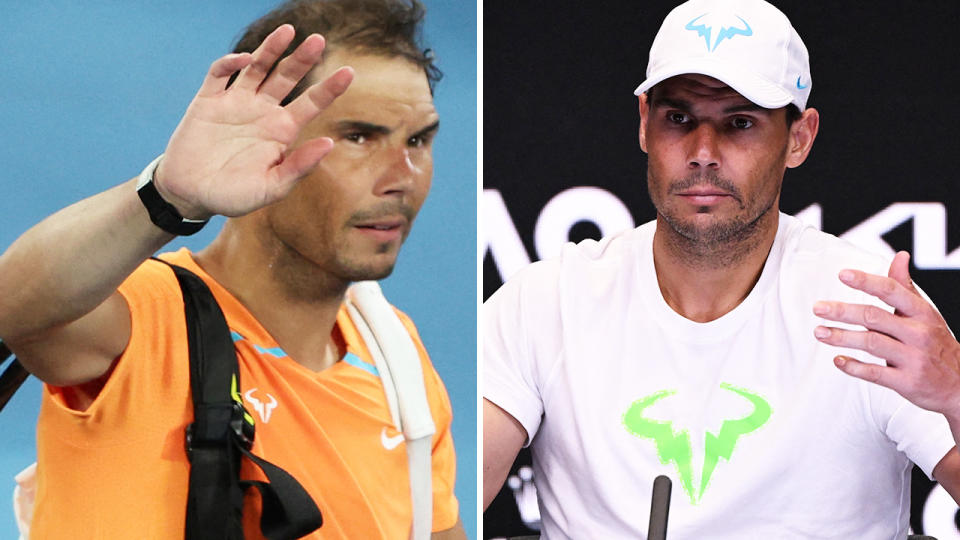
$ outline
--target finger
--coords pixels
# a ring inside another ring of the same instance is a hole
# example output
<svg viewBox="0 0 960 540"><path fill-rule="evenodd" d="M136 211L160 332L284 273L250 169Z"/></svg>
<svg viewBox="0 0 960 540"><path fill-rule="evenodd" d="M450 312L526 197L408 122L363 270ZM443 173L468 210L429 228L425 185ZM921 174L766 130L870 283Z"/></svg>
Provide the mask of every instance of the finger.
<svg viewBox="0 0 960 540"><path fill-rule="evenodd" d="M198 96L203 97L214 95L221 92L225 89L231 75L249 65L252 60L252 56L248 53L233 53L225 56L215 61L211 66L198 92Z"/></svg>
<svg viewBox="0 0 960 540"><path fill-rule="evenodd" d="M891 367L887 367L874 364L864 363L852 358L844 356L836 356L834 360L835 365L842 371L848 375L898 391L898 383L896 369Z"/></svg>
<svg viewBox="0 0 960 540"><path fill-rule="evenodd" d="M318 114L332 103L334 99L346 91L355 74L351 67L342 67L325 80L310 87L288 105L286 109L292 116L297 125L304 126Z"/></svg>
<svg viewBox="0 0 960 540"><path fill-rule="evenodd" d="M888 271L888 277L895 280L910 292L919 296L919 294L914 286L909 273L909 266L910 254L905 251L901 251L897 253L892 261ZM898 309L897 313L900 313Z"/></svg>
<svg viewBox="0 0 960 540"><path fill-rule="evenodd" d="M261 84L276 61L284 52L295 36L295 31L292 25L285 24L280 26L267 36L252 54L253 61L239 75L233 86L238 89L251 91L255 91Z"/></svg>
<svg viewBox="0 0 960 540"><path fill-rule="evenodd" d="M910 256L908 252L904 251L900 251L895 256L890 266L887 276L893 279L912 292L916 290L913 284L909 271L909 264Z"/></svg>
<svg viewBox="0 0 960 540"><path fill-rule="evenodd" d="M869 331L857 331L819 326L814 329L815 337L820 341L830 345L861 350L879 358L887 360L889 364L900 366L911 362L913 349L891 337L877 332Z"/></svg>
<svg viewBox="0 0 960 540"><path fill-rule="evenodd" d="M839 279L845 284L853 288L867 293L880 299L906 316L926 315L928 310L932 309L920 296L913 291L909 290L893 278L866 273L858 270L843 269L839 274Z"/></svg>
<svg viewBox="0 0 960 540"><path fill-rule="evenodd" d="M813 309L814 314L828 320L858 325L863 327L890 335L903 342L913 343L919 336L920 327L917 323L907 318L898 316L878 306L825 301L819 301L814 304Z"/></svg>
<svg viewBox="0 0 960 540"><path fill-rule="evenodd" d="M282 101L298 83L317 63L321 58L325 45L324 38L317 34L312 34L301 43L294 52L281 61L260 87L259 93L269 97L276 103Z"/></svg>
<svg viewBox="0 0 960 540"><path fill-rule="evenodd" d="M285 157L276 167L277 180L275 193L278 199L283 197L291 190L298 180L310 172L333 147L333 139L323 137L306 141Z"/></svg>

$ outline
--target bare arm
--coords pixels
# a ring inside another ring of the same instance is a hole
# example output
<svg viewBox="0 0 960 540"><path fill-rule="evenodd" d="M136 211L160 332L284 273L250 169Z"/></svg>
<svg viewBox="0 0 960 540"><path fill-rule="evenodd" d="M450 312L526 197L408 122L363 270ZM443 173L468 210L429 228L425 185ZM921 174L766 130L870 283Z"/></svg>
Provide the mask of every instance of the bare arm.
<svg viewBox="0 0 960 540"><path fill-rule="evenodd" d="M839 278L849 286L877 297L895 309L894 313L872 306L834 302L818 302L814 307L814 313L826 319L864 326L865 331L848 330L821 326L817 328L817 339L827 344L863 350L886 361L886 366L866 363L844 356L837 356L834 360L837 367L849 375L892 389L919 407L943 414L947 420L956 443L960 446L960 346L935 308L925 300L913 284L909 274L909 254L900 251L892 262L887 276L878 276L855 270L843 270ZM933 470L933 476L960 505L960 456L955 445L938 463Z"/></svg>
<svg viewBox="0 0 960 540"><path fill-rule="evenodd" d="M954 501L960 504L960 453L955 446L937 465L933 470L933 478L950 494Z"/></svg>
<svg viewBox="0 0 960 540"><path fill-rule="evenodd" d="M484 398L483 405L483 504L484 511L494 499L501 488L517 455L527 438L526 430L522 426L515 418L493 403Z"/></svg>
<svg viewBox="0 0 960 540"><path fill-rule="evenodd" d="M457 523L452 528L442 531L433 532L431 535L431 540L466 540L467 538L465 531L463 527L462 521L458 519Z"/></svg>
<svg viewBox="0 0 960 540"><path fill-rule="evenodd" d="M120 284L139 264L173 237L153 225L135 192L133 180L59 211L26 232L0 258L0 298L4 298L0 313L0 334L25 366L41 379L54 384L63 385L85 382L103 374L124 349L130 334L129 311L125 302L115 291ZM56 362L61 358L69 358L70 362Z"/></svg>
<svg viewBox="0 0 960 540"><path fill-rule="evenodd" d="M0 334L28 369L47 382L62 385L79 384L102 376L125 348L130 335L129 308L116 290L123 280L143 261L173 237L153 225L135 192L133 180L56 213L23 235L0 258ZM331 139L314 139L291 148L301 129L350 85L353 71L346 67L311 87L284 108L279 103L320 59L324 45L322 36L310 36L266 78L266 74L295 36L293 28L285 24L272 33L253 53L230 54L213 63L201 87L170 140L155 176L156 189L187 218L205 218L215 214L240 216L279 200L333 147ZM230 75L239 71L235 84L225 89Z"/></svg>

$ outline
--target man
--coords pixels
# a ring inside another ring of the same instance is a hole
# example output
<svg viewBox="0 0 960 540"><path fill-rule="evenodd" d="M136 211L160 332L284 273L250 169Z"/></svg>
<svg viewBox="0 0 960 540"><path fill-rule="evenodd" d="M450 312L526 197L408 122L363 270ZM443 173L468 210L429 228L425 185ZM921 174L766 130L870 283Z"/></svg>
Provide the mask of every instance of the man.
<svg viewBox="0 0 960 540"><path fill-rule="evenodd" d="M7 296L0 314L0 335L34 373L47 382L38 432L38 492L33 537L182 537L188 475L183 428L191 421L183 308L176 281L166 264L142 261L180 232L216 213L233 217L210 247L194 255L183 251L163 257L203 277L226 315L235 341L246 404L258 418L253 452L284 468L302 484L324 514L324 525L312 538L393 538L409 536L413 511L403 436L397 433L369 352L341 305L349 282L386 277L428 191L432 172L431 143L439 125L431 94L434 67L414 40L423 12L418 2L334 1L286 4L252 25L234 53L215 62L160 159L146 169L144 186L135 179L55 214L24 235L0 259L0 290ZM433 537L464 538L453 490L454 463L449 402L410 321L401 317L420 354L427 400L437 430L432 441ZM247 536L259 536L260 499L252 495L244 501ZM156 209L165 203L190 223L157 222ZM152 184L162 202L141 200L137 192ZM251 479L253 469L244 461L241 477Z"/></svg>
<svg viewBox="0 0 960 540"><path fill-rule="evenodd" d="M804 163L819 129L818 111L805 108L811 85L807 51L783 13L762 1L714 2L695 0L677 7L665 20L651 49L646 80L640 86L640 146L648 155L648 187L658 220L604 240L566 247L558 259L536 263L511 280L486 303L484 318L484 503L490 504L520 447L531 444L545 538L638 538L646 533L652 478L663 473L675 480L669 532L683 538L886 538L906 536L911 460L960 499L960 470L956 445L958 370L956 363L927 360L938 349L914 350L894 368L914 371L873 377L902 393L848 377L831 365L836 345L864 349L880 358L859 357L875 364L907 350L845 327L821 338L825 318L866 325L910 345L938 343L943 351L952 341L941 319L908 288L891 282L908 283L903 255L894 260L889 278L839 274L845 267L883 273L887 263L777 211L784 170ZM880 296L903 314L879 317L868 296L847 287L846 282ZM848 361L843 368L871 367Z"/></svg>

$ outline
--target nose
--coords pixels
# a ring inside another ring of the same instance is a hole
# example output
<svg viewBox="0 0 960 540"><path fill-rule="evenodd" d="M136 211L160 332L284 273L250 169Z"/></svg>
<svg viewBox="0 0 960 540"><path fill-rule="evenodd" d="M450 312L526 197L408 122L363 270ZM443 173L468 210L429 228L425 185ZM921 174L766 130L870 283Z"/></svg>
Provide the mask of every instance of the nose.
<svg viewBox="0 0 960 540"><path fill-rule="evenodd" d="M413 155L409 147L405 146L401 148L394 148L385 150L385 156L386 164L378 186L379 194L386 195L394 194L403 195L412 190L416 185L417 181L423 174L423 167L418 163L418 159Z"/></svg>
<svg viewBox="0 0 960 540"><path fill-rule="evenodd" d="M719 138L716 128L707 122L703 122L696 127L690 134L690 144L688 165L692 170L700 167L719 168L721 163L720 158Z"/></svg>

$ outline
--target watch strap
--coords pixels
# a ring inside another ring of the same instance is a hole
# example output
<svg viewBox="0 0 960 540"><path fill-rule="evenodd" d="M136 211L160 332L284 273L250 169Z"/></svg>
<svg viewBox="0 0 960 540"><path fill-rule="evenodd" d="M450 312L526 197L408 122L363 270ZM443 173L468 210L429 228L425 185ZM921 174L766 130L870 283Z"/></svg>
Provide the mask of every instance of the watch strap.
<svg viewBox="0 0 960 540"><path fill-rule="evenodd" d="M161 154L142 171L137 182L137 193L142 203L147 210L151 220L156 226L169 233L176 235L185 236L194 234L202 229L208 220L196 220L184 218L175 207L163 199L157 190L154 181L154 174L164 154Z"/></svg>

